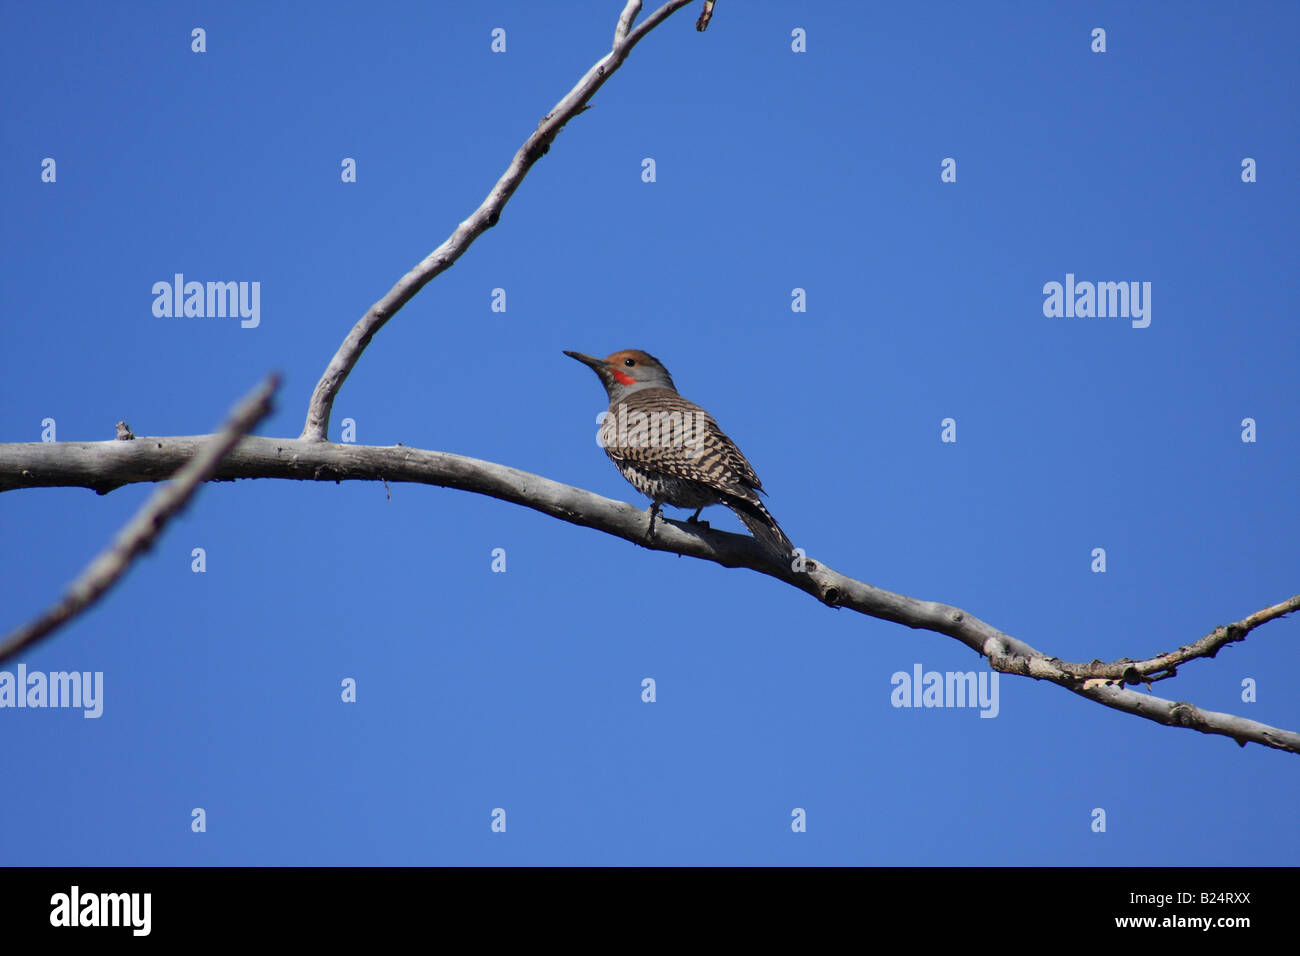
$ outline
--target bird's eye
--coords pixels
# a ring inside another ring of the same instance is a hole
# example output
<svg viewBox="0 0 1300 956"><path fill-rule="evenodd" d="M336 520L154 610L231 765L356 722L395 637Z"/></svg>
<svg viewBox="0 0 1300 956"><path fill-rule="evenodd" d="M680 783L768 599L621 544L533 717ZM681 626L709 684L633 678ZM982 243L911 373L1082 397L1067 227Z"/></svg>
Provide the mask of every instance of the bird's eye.
<svg viewBox="0 0 1300 956"><path fill-rule="evenodd" d="M624 360L624 364L629 367L632 367L636 365L635 359L629 357Z"/></svg>

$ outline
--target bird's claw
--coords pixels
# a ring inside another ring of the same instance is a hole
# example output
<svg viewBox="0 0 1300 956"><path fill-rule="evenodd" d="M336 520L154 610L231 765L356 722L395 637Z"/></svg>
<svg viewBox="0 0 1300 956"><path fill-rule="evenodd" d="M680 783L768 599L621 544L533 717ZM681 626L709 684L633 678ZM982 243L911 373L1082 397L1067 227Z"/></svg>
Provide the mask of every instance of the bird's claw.
<svg viewBox="0 0 1300 956"><path fill-rule="evenodd" d="M655 536L654 531L656 517L660 512L660 504L656 502L649 508L649 518L646 535L647 540L653 540Z"/></svg>

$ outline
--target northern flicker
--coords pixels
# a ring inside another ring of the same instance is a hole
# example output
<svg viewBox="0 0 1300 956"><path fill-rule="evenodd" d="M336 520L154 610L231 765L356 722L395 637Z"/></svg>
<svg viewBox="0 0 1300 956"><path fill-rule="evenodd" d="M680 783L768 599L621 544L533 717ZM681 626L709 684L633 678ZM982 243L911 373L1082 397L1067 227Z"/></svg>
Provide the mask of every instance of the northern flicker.
<svg viewBox="0 0 1300 956"><path fill-rule="evenodd" d="M698 522L701 508L720 503L734 511L758 540L783 558L791 555L794 547L760 499L761 483L747 459L705 410L680 396L667 369L654 357L640 350L620 350L602 360L566 349L565 354L594 369L606 389L611 405L599 433L602 447L626 479L651 501L648 533L653 534L655 516L663 503L696 512L688 521Z"/></svg>

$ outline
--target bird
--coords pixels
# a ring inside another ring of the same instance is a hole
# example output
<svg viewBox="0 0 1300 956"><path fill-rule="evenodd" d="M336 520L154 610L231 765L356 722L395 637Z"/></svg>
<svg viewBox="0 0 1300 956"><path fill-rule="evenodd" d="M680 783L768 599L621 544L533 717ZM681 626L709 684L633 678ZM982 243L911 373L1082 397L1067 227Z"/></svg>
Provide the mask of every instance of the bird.
<svg viewBox="0 0 1300 956"><path fill-rule="evenodd" d="M667 368L657 359L643 350L625 349L601 359L567 349L563 353L593 369L606 390L611 404L599 431L599 442L625 479L651 500L647 537L653 537L655 518L663 504L696 511L687 521L698 524L701 509L718 503L732 509L761 544L783 559L795 553L793 545L761 500L762 484L750 463L707 411L679 395Z"/></svg>

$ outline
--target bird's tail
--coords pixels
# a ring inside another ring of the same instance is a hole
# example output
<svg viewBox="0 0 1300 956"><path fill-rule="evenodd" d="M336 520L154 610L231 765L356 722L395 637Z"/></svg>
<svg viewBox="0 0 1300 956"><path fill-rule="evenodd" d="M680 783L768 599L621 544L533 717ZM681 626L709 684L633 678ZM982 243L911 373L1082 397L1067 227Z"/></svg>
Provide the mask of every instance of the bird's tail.
<svg viewBox="0 0 1300 956"><path fill-rule="evenodd" d="M762 503L740 499L730 499L726 503L740 518L753 535L758 540L781 559L789 559L793 554L795 547Z"/></svg>

